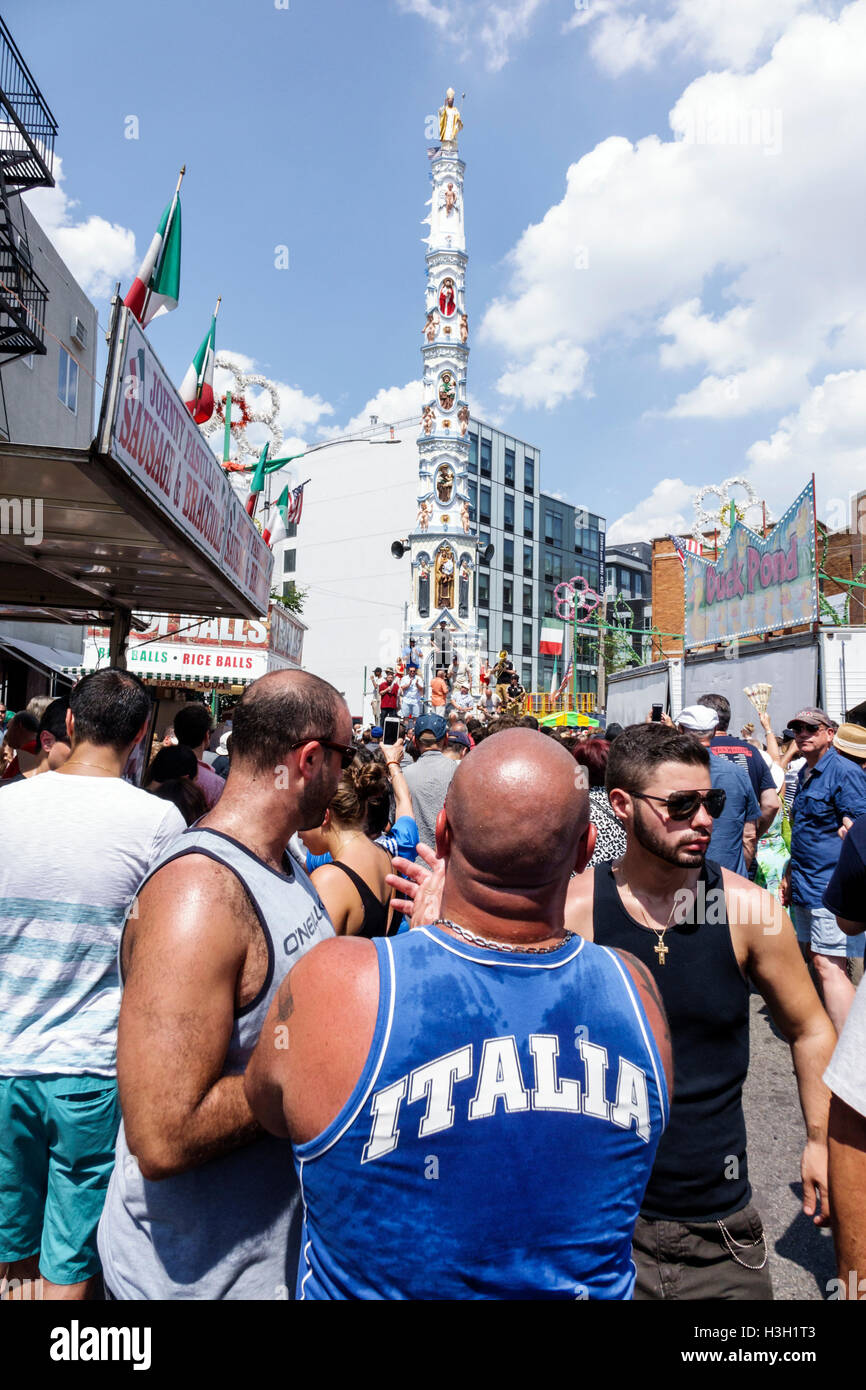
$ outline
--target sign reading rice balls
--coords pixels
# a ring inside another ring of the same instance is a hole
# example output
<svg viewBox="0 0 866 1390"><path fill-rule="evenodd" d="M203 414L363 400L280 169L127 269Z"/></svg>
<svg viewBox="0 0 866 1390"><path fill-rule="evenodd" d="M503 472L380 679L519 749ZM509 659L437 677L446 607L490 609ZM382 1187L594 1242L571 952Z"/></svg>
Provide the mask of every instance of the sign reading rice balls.
<svg viewBox="0 0 866 1390"><path fill-rule="evenodd" d="M811 481L765 538L737 519L731 528L727 542L715 560L706 560L687 549L683 540L675 541L685 569L685 649L717 644L733 638L756 635L816 621L818 614L814 485ZM757 700L749 697L760 711Z"/></svg>

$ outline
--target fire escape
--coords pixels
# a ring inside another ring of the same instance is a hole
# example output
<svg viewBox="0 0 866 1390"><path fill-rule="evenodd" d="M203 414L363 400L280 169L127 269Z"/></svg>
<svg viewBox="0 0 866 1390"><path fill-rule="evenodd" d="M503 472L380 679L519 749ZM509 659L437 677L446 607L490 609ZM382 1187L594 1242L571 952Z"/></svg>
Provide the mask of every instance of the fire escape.
<svg viewBox="0 0 866 1390"><path fill-rule="evenodd" d="M43 327L48 294L46 286L33 271L23 211L17 226L12 217L10 199L31 189L55 185L52 170L57 124L4 22L0 18L0 368L16 358L45 353Z"/></svg>

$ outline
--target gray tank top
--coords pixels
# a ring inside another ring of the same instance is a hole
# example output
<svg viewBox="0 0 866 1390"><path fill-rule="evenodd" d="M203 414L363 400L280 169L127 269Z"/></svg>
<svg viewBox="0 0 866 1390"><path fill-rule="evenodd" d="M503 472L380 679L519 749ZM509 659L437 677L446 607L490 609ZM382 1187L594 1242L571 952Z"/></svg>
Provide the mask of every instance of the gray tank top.
<svg viewBox="0 0 866 1390"><path fill-rule="evenodd" d="M143 1179L120 1124L115 1162L97 1239L107 1287L116 1298L130 1300L271 1300L293 1298L300 1240L300 1199L290 1143L269 1136L180 1175L156 1183ZM236 1075L244 1072L276 990L294 963L313 946L334 933L324 907L307 875L287 853L280 874L235 840L219 831L193 827L178 838L149 872L148 878L168 862L191 853L204 855L228 867L242 883L258 917L269 950L266 980L257 997L236 1014L222 1075Z"/></svg>

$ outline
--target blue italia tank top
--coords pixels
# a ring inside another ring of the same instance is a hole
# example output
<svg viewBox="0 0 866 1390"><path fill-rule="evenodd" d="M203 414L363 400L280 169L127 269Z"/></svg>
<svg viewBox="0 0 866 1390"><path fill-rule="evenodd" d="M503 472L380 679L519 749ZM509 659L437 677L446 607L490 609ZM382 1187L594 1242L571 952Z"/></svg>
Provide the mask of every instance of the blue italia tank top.
<svg viewBox="0 0 866 1390"><path fill-rule="evenodd" d="M634 1225L669 1107L661 1059L631 977L616 953L573 937L555 954L505 954L471 945L431 925L395 938L375 939L381 984L374 1036L360 1079L342 1110L321 1136L293 1148L305 1207L297 1297L308 1299L630 1299L635 1279L630 1250Z"/></svg>

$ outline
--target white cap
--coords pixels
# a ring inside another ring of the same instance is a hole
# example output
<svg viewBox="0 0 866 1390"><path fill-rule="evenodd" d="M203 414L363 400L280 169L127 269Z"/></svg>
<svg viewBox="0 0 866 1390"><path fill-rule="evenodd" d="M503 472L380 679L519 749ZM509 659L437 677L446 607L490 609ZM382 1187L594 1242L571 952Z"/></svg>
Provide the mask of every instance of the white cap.
<svg viewBox="0 0 866 1390"><path fill-rule="evenodd" d="M701 734L713 733L718 723L718 715L713 709L700 705L693 705L684 708L677 717L676 722L678 726L690 732Z"/></svg>

